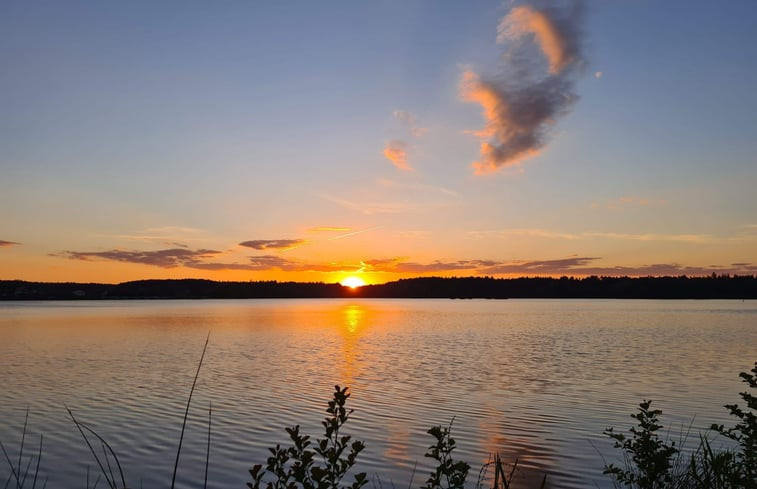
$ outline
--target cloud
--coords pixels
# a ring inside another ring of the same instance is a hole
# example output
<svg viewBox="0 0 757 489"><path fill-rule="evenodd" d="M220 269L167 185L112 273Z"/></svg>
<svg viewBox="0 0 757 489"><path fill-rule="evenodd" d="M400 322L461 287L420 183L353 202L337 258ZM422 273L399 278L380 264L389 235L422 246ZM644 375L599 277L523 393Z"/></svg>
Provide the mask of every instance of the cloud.
<svg viewBox="0 0 757 489"><path fill-rule="evenodd" d="M418 183L411 183L399 182L384 178L380 178L377 182L380 186L393 189L397 189L403 191L409 191L415 193L420 192L437 193L452 197L458 197L461 195L457 192L440 186Z"/></svg>
<svg viewBox="0 0 757 489"><path fill-rule="evenodd" d="M709 275L713 273L752 274L757 271L757 266L750 263L736 263L729 266L710 265L706 267L698 266L687 266L675 263L663 263L635 266L593 266L600 257L580 256L556 259L499 261L477 259L469 260L445 261L438 260L426 263L413 262L401 257L393 258L364 260L359 271L413 274L433 274L453 272L457 275L560 276L678 276L682 275L695 276Z"/></svg>
<svg viewBox="0 0 757 489"><path fill-rule="evenodd" d="M362 213L367 215L382 214L397 214L406 212L414 209L414 207L406 203L396 202L375 202L362 204L350 200L337 197L327 194L323 194L319 196L344 208Z"/></svg>
<svg viewBox="0 0 757 489"><path fill-rule="evenodd" d="M491 267L478 270L481 274L492 275L545 276L592 276L633 276L637 277L652 276L678 276L682 275L695 276L709 275L713 273L723 274L721 273L739 274L754 273L757 267L747 264L735 264L729 267L713 265L708 267L694 266L687 266L675 263L664 263L635 266L590 266L593 262L601 258L595 257L573 257L564 259L525 261L516 261L508 263L502 263Z"/></svg>
<svg viewBox="0 0 757 489"><path fill-rule="evenodd" d="M183 242L199 241L204 238L205 231L200 229L187 227L175 226L163 226L144 229L130 234L124 234L114 235L110 234L98 235L100 236L138 242L153 242L162 243L165 245L186 247Z"/></svg>
<svg viewBox="0 0 757 489"><path fill-rule="evenodd" d="M502 231L498 234L505 236L525 236L552 239L574 240L581 239L581 235L577 234L558 232L544 229L532 228L525 228L521 229L510 229Z"/></svg>
<svg viewBox="0 0 757 489"><path fill-rule="evenodd" d="M374 226L372 227L353 231L335 236L329 239L329 241L337 240L349 237L367 232L382 228L379 226Z"/></svg>
<svg viewBox="0 0 757 489"><path fill-rule="evenodd" d="M501 274L534 275L546 275L565 274L591 262L600 258L592 257L572 257L563 259L547 260L521 261L504 262L489 267L482 270L483 273L496 275Z"/></svg>
<svg viewBox="0 0 757 489"><path fill-rule="evenodd" d="M239 243L240 246L246 247L258 250L274 249L289 250L304 245L307 241L303 239L276 239L274 240L250 240Z"/></svg>
<svg viewBox="0 0 757 489"><path fill-rule="evenodd" d="M604 207L608 209L613 209L636 206L641 207L659 207L666 206L668 202L664 199L652 199L643 197L631 196L625 196L610 200L602 204L595 202L591 203L593 208Z"/></svg>
<svg viewBox="0 0 757 489"><path fill-rule="evenodd" d="M104 260L150 265L165 268L173 268L181 266L188 266L201 260L214 257L222 253L219 251L203 249L196 250L192 250L184 248L174 248L152 251L118 250L119 249L100 252L90 252L66 251L53 256L62 256L70 259L83 261Z"/></svg>
<svg viewBox="0 0 757 489"><path fill-rule="evenodd" d="M360 264L330 263L310 263L286 259L278 256L268 255L250 257L250 266L257 270L276 270L298 272L335 272L356 271L360 268Z"/></svg>
<svg viewBox="0 0 757 489"><path fill-rule="evenodd" d="M633 241L699 243L708 243L733 239L729 237L720 238L704 234L683 234L629 233L595 232L568 233L536 228L515 228L498 231L468 231L468 238L479 240L499 236L505 238L513 236L521 236L551 239L572 240L609 239Z"/></svg>
<svg viewBox="0 0 757 489"><path fill-rule="evenodd" d="M579 58L579 47L580 37L577 31L575 12L567 12L554 8L546 8L538 10L530 6L517 6L510 11L508 15L503 18L498 28L497 43L504 43L511 40L517 40L529 34L533 34L535 41L548 61L550 74L558 74Z"/></svg>
<svg viewBox="0 0 757 489"><path fill-rule="evenodd" d="M12 241L0 240L0 248L5 247L10 247L15 245L19 245L21 243L14 242Z"/></svg>
<svg viewBox="0 0 757 489"><path fill-rule="evenodd" d="M697 243L703 243L715 240L712 236L699 234L657 234L653 233L639 234L617 233L595 232L581 233L581 236L587 238L601 238L625 240L646 241L661 241L674 242Z"/></svg>
<svg viewBox="0 0 757 489"><path fill-rule="evenodd" d="M409 145L405 142L400 140L391 140L387 142L383 151L383 155L399 169L407 171L412 171L413 169L407 162Z"/></svg>
<svg viewBox="0 0 757 489"><path fill-rule="evenodd" d="M360 272L379 272L422 275L427 274L451 272L464 275L575 276L601 275L606 276L677 276L681 275L698 276L716 274L753 274L757 272L757 266L749 262L733 263L729 265L687 266L675 263L663 263L635 266L594 266L599 257L574 257L546 260L522 260L510 261L474 259L446 261L438 260L425 263L410 261L403 257L368 259L358 263L328 262L314 263L285 258L277 255L251 256L247 261L230 263L212 261L224 253L216 250L200 249L196 250L172 248L152 251L128 250L113 250L98 252L66 251L53 255L74 260L89 261L104 260L147 265L162 268L182 267L199 270L213 271L228 270L299 272L320 272L324 273L341 272L355 273Z"/></svg>
<svg viewBox="0 0 757 489"><path fill-rule="evenodd" d="M468 260L446 261L437 260L429 263L406 262L404 257L396 257L398 258L378 259L363 260L361 271L366 271L396 273L417 273L421 274L468 270L474 270L483 267L493 266L499 262L488 260Z"/></svg>
<svg viewBox="0 0 757 489"><path fill-rule="evenodd" d="M409 131L412 136L417 137L422 136L428 132L428 129L420 126L418 122L418 118L412 113L404 110L395 110L393 113L393 117L397 120Z"/></svg>
<svg viewBox="0 0 757 489"><path fill-rule="evenodd" d="M267 271L275 270L305 272L330 272L357 271L361 266L360 264L338 263L310 263L287 259L279 256L271 255L253 256L246 262L234 263L215 262L211 260L223 253L213 250L165 249L153 251L121 250L112 250L101 252L66 251L52 256L59 256L74 260L89 261L104 260L149 265L164 268L183 267L209 271L230 270Z"/></svg>
<svg viewBox="0 0 757 489"><path fill-rule="evenodd" d="M351 228L347 227L324 226L318 226L320 227L315 227L308 229L308 232L318 233L321 232L346 232L351 230Z"/></svg>
<svg viewBox="0 0 757 489"><path fill-rule="evenodd" d="M483 77L468 68L463 73L459 91L463 100L481 105L486 123L483 130L474 132L481 140L480 159L472 164L476 174L492 173L506 166L515 165L537 154L547 144L549 130L558 118L566 114L578 99L575 89L576 70L582 63L580 26L583 15L582 4L577 2L568 7L547 7L539 9L528 6L514 7L499 25L497 42L509 44L504 57L505 64L495 76ZM541 63L529 56L529 44L522 41L524 37L532 38L546 60L546 71Z"/></svg>

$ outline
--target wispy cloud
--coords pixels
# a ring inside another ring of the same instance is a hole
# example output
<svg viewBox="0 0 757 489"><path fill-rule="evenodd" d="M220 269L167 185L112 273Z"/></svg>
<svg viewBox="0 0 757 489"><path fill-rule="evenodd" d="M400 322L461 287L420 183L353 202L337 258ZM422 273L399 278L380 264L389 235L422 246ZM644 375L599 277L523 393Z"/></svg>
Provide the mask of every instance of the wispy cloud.
<svg viewBox="0 0 757 489"><path fill-rule="evenodd" d="M199 261L217 256L223 252L205 249L193 250L182 248L173 248L153 251L119 250L120 249L99 252L64 251L53 256L60 256L75 260L89 261L98 260L105 260L150 265L165 268L173 268L181 266L188 266Z"/></svg>
<svg viewBox="0 0 757 489"><path fill-rule="evenodd" d="M402 110L395 110L393 113L393 117L401 123L405 129L407 129L412 136L417 137L422 136L428 132L428 128L421 127L416 115L408 111Z"/></svg>
<svg viewBox="0 0 757 489"><path fill-rule="evenodd" d="M367 232L382 228L379 226L374 226L369 228L358 230L353 231L335 236L329 239L329 241L337 240L349 237Z"/></svg>
<svg viewBox="0 0 757 489"><path fill-rule="evenodd" d="M413 209L413 206L406 203L398 202L374 202L360 203L326 194L321 194L320 197L326 200L336 204L344 208L362 213L367 215L382 214L397 214L406 212Z"/></svg>
<svg viewBox="0 0 757 489"><path fill-rule="evenodd" d="M560 240L576 240L605 239L635 241L695 243L711 243L719 240L724 241L733 238L720 238L705 234L671 234L649 233L625 233L603 232L588 232L572 233L536 228L514 228L496 231L470 231L467 237L478 240L499 237L506 238L515 237L533 237Z"/></svg>
<svg viewBox="0 0 757 489"><path fill-rule="evenodd" d="M542 260L502 260L470 259L445 261L417 262L404 257L366 259L358 263L332 262L310 262L273 255L252 256L241 262L222 262L216 260L225 253L217 250L172 248L152 251L117 249L97 252L67 251L52 255L73 260L90 261L112 261L147 265L166 269L181 267L199 270L214 271L230 270L300 272L345 272L349 273L364 272L376 272L425 275L437 273L451 273L456 275L559 276L563 275L578 276L598 275L613 276L708 275L712 273L749 274L757 273L757 266L749 262L733 263L729 265L689 266L676 263L660 263L636 266L597 266L598 257L584 256Z"/></svg>
<svg viewBox="0 0 757 489"><path fill-rule="evenodd" d="M320 227L315 227L308 229L308 232L316 233L327 232L344 232L352 230L348 227L325 226L318 226Z"/></svg>
<svg viewBox="0 0 757 489"><path fill-rule="evenodd" d="M717 239L710 235L700 234L662 234L650 233L640 234L618 233L594 232L589 232L579 235L585 238L600 238L624 240L645 241L675 242L690 243L702 243L711 242Z"/></svg>
<svg viewBox="0 0 757 489"><path fill-rule="evenodd" d="M213 261L224 253L214 250L164 249L151 251L127 250L112 250L100 252L66 251L52 255L74 260L89 261L96 261L101 260L148 265L163 268L171 268L182 267L200 270L218 271L227 270L269 271L327 272L354 271L360 270L361 264L339 263L311 263L289 259L274 255L251 256L246 262L235 262L229 263Z"/></svg>
<svg viewBox="0 0 757 489"><path fill-rule="evenodd" d="M427 263L422 263L407 261L402 258L392 258L390 259L375 259L363 261L363 266L362 271L372 271L398 273L415 273L419 274L434 273L468 270L475 270L482 267L491 266L498 262L483 260L469 260L447 261L438 260Z"/></svg>
<svg viewBox="0 0 757 489"><path fill-rule="evenodd" d="M459 193L444 187L434 185L418 183L413 183L399 182L384 178L378 179L378 184L383 187L405 191L433 193L437 193L452 197L460 197Z"/></svg>
<svg viewBox="0 0 757 489"><path fill-rule="evenodd" d="M624 196L616 199L609 200L603 203L597 202L592 202L592 207L595 208L603 207L609 209L616 209L626 207L661 207L667 205L667 201L664 199L655 199L633 196Z"/></svg>
<svg viewBox="0 0 757 489"><path fill-rule="evenodd" d="M100 235L100 236L136 242L146 242L161 243L173 246L187 246L182 242L187 242L198 241L204 239L205 231L201 229L178 226L164 226L160 227L153 227L127 234L107 235Z"/></svg>
<svg viewBox="0 0 757 489"><path fill-rule="evenodd" d="M191 263L187 265L190 268L205 270L237 270L260 271L308 272L344 272L355 271L359 269L359 265L351 264L329 263L310 263L294 260L287 259L280 256L272 255L264 255L251 257L247 263L219 263L215 262Z"/></svg>
<svg viewBox="0 0 757 489"><path fill-rule="evenodd" d="M712 273L753 273L757 268L747 264L737 267L709 266L711 267L687 266L675 263L665 263L635 266L589 266L595 261L600 259L596 257L572 257L570 258L553 260L521 261L505 263L481 270L482 273L495 275L500 274L523 276L556 276L560 275L585 276L595 275L600 276L675 276L684 275L695 276L708 275Z"/></svg>
<svg viewBox="0 0 757 489"><path fill-rule="evenodd" d="M491 173L505 166L515 165L537 154L547 144L549 128L561 116L567 113L578 98L575 89L576 74L581 63L581 27L583 8L582 3L576 2L567 7L554 6L539 8L525 5L515 7L501 21L498 31L497 42L509 45L504 55L505 65L495 76L483 77L470 69L464 71L461 83L461 98L481 105L486 123L484 130L474 132L481 140L480 159L472 164L477 174ZM530 56L532 43L537 45L547 63L541 62ZM532 40L531 45L523 40Z"/></svg>
<svg viewBox="0 0 757 489"><path fill-rule="evenodd" d="M409 146L405 141L399 140L391 140L386 143L382 154L397 168L406 171L411 171L414 169L407 163Z"/></svg>
<svg viewBox="0 0 757 489"><path fill-rule="evenodd" d="M355 272L360 269L360 264L340 263L335 262L317 263L310 263L302 261L285 259L278 256L265 255L250 258L250 266L257 270L277 270L295 272Z"/></svg>
<svg viewBox="0 0 757 489"><path fill-rule="evenodd" d="M304 245L307 241L303 239L274 239L270 240L251 240L240 242L239 246L251 248L257 250L277 249L282 250L289 250Z"/></svg>
<svg viewBox="0 0 757 489"><path fill-rule="evenodd" d="M599 258L593 257L572 257L563 259L524 261L517 261L500 263L486 268L482 271L488 274L546 275L552 275L573 271Z"/></svg>
<svg viewBox="0 0 757 489"><path fill-rule="evenodd" d="M511 229L500 231L499 234L506 237L515 236L519 236L536 237L550 239L575 240L582 239L582 235L535 228L521 228L519 229Z"/></svg>
<svg viewBox="0 0 757 489"><path fill-rule="evenodd" d="M15 245L19 245L21 243L11 241L1 240L0 241L0 248L5 247L10 247Z"/></svg>
<svg viewBox="0 0 757 489"><path fill-rule="evenodd" d="M364 260L361 271L420 274L446 273L501 276L592 276L677 276L681 275L696 276L709 275L713 273L750 274L757 272L757 266L750 263L739 263L726 266L714 265L706 266L688 266L676 263L662 263L634 266L597 266L593 264L602 258L587 256L539 260L515 260L511 261L481 260L438 261L419 263L400 258Z"/></svg>

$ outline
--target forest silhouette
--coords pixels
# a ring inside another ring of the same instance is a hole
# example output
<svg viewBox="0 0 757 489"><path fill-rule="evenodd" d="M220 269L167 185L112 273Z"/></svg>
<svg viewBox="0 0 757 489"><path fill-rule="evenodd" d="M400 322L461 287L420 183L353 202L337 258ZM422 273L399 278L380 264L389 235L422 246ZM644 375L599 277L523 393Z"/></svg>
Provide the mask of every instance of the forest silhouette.
<svg viewBox="0 0 757 489"><path fill-rule="evenodd" d="M140 280L114 284L82 283L49 283L12 280L0 281L0 300L91 300L114 299L239 299L262 298L444 298L451 299L564 298L651 299L757 299L757 278L753 275L712 275L702 277L599 277L595 276L580 278L569 277L553 278L529 277L518 278L462 277L449 278L435 277L413 278L355 288L317 282L288 282L266 281L230 282L195 279Z"/></svg>

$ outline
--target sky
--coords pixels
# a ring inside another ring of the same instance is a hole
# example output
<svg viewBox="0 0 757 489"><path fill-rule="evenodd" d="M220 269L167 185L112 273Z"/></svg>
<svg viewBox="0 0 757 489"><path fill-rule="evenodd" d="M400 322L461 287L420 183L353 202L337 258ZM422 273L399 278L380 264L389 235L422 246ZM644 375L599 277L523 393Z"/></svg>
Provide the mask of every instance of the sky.
<svg viewBox="0 0 757 489"><path fill-rule="evenodd" d="M160 2L4 1L0 12L0 279L113 283L150 278L205 278L218 280L341 281L352 275L372 284L416 276L639 276L757 274L757 2L619 0L518 2L433 0Z"/></svg>

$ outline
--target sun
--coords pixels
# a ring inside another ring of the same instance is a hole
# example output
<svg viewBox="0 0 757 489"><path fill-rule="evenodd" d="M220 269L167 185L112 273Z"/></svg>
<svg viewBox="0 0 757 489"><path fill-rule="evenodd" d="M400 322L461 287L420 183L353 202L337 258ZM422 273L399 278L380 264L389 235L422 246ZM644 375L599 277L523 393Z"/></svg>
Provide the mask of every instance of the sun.
<svg viewBox="0 0 757 489"><path fill-rule="evenodd" d="M348 276L339 283L343 286L349 287L353 289L366 285L366 282L362 279L358 277L354 276Z"/></svg>

